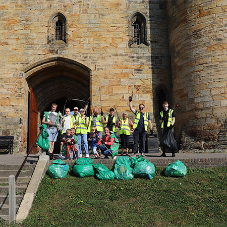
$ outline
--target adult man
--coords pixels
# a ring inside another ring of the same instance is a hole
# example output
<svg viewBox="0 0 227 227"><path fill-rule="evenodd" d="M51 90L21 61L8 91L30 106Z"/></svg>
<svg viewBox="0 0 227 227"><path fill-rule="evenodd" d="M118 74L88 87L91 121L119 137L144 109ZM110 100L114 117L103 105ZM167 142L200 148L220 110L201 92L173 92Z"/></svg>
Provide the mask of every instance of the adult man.
<svg viewBox="0 0 227 227"><path fill-rule="evenodd" d="M66 130L69 129L73 128L74 127L75 119L73 115L70 115L70 109L68 108L67 107L65 111L66 115L66 117L65 115L62 120L62 124L63 130L62 128L62 133L65 137Z"/></svg>
<svg viewBox="0 0 227 227"><path fill-rule="evenodd" d="M130 109L136 116L133 127L134 131L133 135L134 139L133 152L135 156L137 150L139 139L141 142L141 154L143 157L145 150L145 144L146 136L148 128L148 123L149 123L151 131L152 134L153 130L153 127L150 118L149 113L144 111L145 107L145 105L144 104L140 104L139 107L139 111L135 110L132 106L132 99L130 96L129 101L130 101L129 103Z"/></svg>
<svg viewBox="0 0 227 227"><path fill-rule="evenodd" d="M49 139L50 146L49 150L49 154L51 161L53 158L54 143L57 139L58 134L58 130L60 130L60 120L61 114L56 112L57 106L56 102L55 104L54 102L51 107L51 111L48 112L44 112L42 123L45 124L47 124L47 131L49 135L48 139Z"/></svg>
<svg viewBox="0 0 227 227"><path fill-rule="evenodd" d="M102 122L106 124L105 127L108 127L110 130L111 131L115 133L116 133L116 122L117 120L115 116L114 115L114 109L112 108L110 108L110 114L106 116L105 115L105 120L103 116L102 117Z"/></svg>
<svg viewBox="0 0 227 227"><path fill-rule="evenodd" d="M74 107L74 110L70 112L70 115L74 115L75 120L77 116L80 116L79 108L78 107ZM86 111L84 112L86 112L88 105L87 103L83 109Z"/></svg>
<svg viewBox="0 0 227 227"><path fill-rule="evenodd" d="M163 104L163 109L160 113L160 119L162 135L162 138L167 134L169 130L174 130L173 127L175 123L175 113L173 109L169 109L169 105L167 101L164 101ZM163 146L163 152L161 156L162 157L166 157L166 148L167 147ZM172 153L172 157L175 157L175 153L173 151Z"/></svg>
<svg viewBox="0 0 227 227"><path fill-rule="evenodd" d="M94 108L93 113L93 114L90 118L89 120L88 133L92 132L91 131L91 127L94 126L95 126L97 131L99 135L100 140L102 137L103 127L102 123L103 125L103 113L102 111L100 116L99 113L99 112L97 108Z"/></svg>

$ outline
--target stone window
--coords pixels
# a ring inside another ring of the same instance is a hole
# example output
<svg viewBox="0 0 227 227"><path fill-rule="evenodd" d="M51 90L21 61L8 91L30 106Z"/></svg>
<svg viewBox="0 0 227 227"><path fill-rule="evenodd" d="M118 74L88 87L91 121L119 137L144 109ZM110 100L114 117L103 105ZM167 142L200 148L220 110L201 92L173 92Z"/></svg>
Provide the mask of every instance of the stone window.
<svg viewBox="0 0 227 227"><path fill-rule="evenodd" d="M67 28L66 17L61 13L57 13L53 15L52 16L49 21L48 38L48 43L59 40L65 42L65 44L67 39L66 32Z"/></svg>
<svg viewBox="0 0 227 227"><path fill-rule="evenodd" d="M133 37L132 44L140 45L141 44L147 45L146 36L146 19L141 13L137 13L132 17L131 24L133 28Z"/></svg>

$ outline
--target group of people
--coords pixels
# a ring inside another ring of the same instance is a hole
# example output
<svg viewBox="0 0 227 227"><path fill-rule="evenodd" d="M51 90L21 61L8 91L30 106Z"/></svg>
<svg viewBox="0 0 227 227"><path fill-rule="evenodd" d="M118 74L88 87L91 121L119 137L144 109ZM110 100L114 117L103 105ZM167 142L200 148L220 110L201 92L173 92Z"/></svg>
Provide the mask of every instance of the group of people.
<svg viewBox="0 0 227 227"><path fill-rule="evenodd" d="M57 104L53 103L49 112L44 112L42 123L47 125L47 130L49 137L50 148L48 153L51 159L53 159L54 144L56 141L58 136L58 132L61 131L61 135L60 158L65 159L81 158L84 150L85 150L85 157L89 157L89 148L88 144L90 141L90 147L92 152L96 158L100 158L100 153L104 154L105 158L109 156L115 157L120 146L118 138L116 136L117 128L119 128L120 141L121 145L121 152L122 156L126 146L126 155L129 155L129 137L132 132L133 134L134 142L132 151L134 156L137 152L139 141L140 143L140 151L142 156L144 156L146 135L148 132L148 127L150 127L150 133L153 134L153 127L149 113L145 111L145 104L139 104L139 110L135 110L132 105L132 99L130 96L129 101L129 106L131 111L135 114L135 121L130 120L126 111L122 115L122 119L117 119L114 115L114 109L110 108L109 114L105 117L102 110L100 114L98 108L93 108L93 113L89 118L85 114L87 105L79 110L78 107L74 107L74 111L71 112L69 108L66 108L64 117L60 112L57 112ZM168 108L168 102L164 102L163 105L164 109L160 114L161 127L163 136L170 128L172 129L175 122L175 116L174 111ZM162 156L166 156L164 147Z"/></svg>

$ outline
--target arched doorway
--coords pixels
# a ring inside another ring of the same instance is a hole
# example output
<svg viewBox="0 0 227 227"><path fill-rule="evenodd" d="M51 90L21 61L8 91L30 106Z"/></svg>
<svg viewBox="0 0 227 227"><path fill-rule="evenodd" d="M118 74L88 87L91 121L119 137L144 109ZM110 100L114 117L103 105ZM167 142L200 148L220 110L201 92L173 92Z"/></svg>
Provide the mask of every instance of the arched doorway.
<svg viewBox="0 0 227 227"><path fill-rule="evenodd" d="M42 117L44 111L50 110L50 106L53 102L58 104L58 111L62 112L63 106L66 99L72 99L87 100L90 96L90 78L91 70L87 67L75 61L68 59L59 57L55 57L41 61L40 61L25 69L24 71L26 74L26 78L30 91L29 117L28 128L28 148L30 148L35 139L37 135L37 130ZM75 101L72 103L68 103L68 107L76 106L81 107L85 105L79 101ZM34 147L31 153L37 153L37 147Z"/></svg>

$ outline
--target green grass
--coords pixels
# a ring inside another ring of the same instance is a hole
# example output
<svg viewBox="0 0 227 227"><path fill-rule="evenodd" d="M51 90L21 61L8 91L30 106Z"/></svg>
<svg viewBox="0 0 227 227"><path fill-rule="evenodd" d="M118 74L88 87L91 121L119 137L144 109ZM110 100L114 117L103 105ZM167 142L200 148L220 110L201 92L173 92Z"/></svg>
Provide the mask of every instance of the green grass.
<svg viewBox="0 0 227 227"><path fill-rule="evenodd" d="M42 181L34 201L33 206L28 217L22 224L23 227L29 226L207 226L226 226L227 220L227 167L220 168L198 169L188 169L188 174L183 178L163 177L163 169L159 168L156 169L156 177L151 180L141 179L135 179L127 181L100 181L92 177L79 179L72 175L68 175L66 179L58 179L53 181L46 175Z"/></svg>

